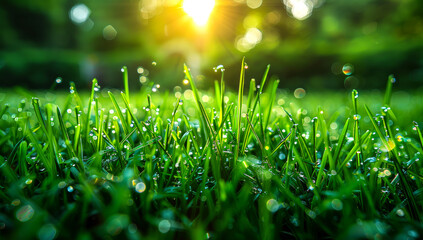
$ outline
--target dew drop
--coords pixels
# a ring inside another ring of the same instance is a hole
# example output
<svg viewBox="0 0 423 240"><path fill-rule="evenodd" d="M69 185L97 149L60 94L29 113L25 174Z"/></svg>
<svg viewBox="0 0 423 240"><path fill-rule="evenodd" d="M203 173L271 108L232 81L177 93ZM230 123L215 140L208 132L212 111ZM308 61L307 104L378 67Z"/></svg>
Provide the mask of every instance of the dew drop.
<svg viewBox="0 0 423 240"><path fill-rule="evenodd" d="M221 73L222 72L226 71L225 70L223 65L218 65L218 66L213 68L213 69L216 73L220 68Z"/></svg>
<svg viewBox="0 0 423 240"><path fill-rule="evenodd" d="M395 83L396 81L396 77L395 79L394 75L391 75L390 74L389 79L391 83Z"/></svg>
<svg viewBox="0 0 423 240"><path fill-rule="evenodd" d="M141 182L140 182L135 185L135 189L138 193L142 193L146 190L146 186L145 183Z"/></svg>
<svg viewBox="0 0 423 240"><path fill-rule="evenodd" d="M68 186L67 191L70 193L74 191L74 188L72 186Z"/></svg>
<svg viewBox="0 0 423 240"><path fill-rule="evenodd" d="M402 209L398 209L396 212L397 215L401 217L403 217L405 214L403 210Z"/></svg>
<svg viewBox="0 0 423 240"><path fill-rule="evenodd" d="M342 72L346 75L348 76L353 74L354 70L354 68L352 64L346 63L348 64L345 64L342 68Z"/></svg>

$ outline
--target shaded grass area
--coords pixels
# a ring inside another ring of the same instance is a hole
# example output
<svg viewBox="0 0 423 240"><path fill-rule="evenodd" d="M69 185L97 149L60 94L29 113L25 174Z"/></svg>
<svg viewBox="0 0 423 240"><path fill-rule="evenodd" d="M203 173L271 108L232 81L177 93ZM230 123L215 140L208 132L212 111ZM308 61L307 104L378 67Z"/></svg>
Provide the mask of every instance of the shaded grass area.
<svg viewBox="0 0 423 240"><path fill-rule="evenodd" d="M198 91L187 66L184 71L191 88L172 92L157 92L159 86L152 84L143 87L139 93L129 92L126 68L122 68L125 88L123 92L100 90L97 80L93 80L91 92L80 95L72 83L69 93L33 93L18 89L18 94L2 93L0 111L0 233L7 238L22 239L109 239L113 238L236 239L296 239L334 238L349 239L417 239L423 236L421 217L423 198L421 153L423 140L419 125L422 121L422 95L392 92L393 77L389 77L386 92L369 92L361 95L355 90L350 93L312 93L295 98L278 88L279 81L267 79L268 68L259 84L254 80L247 82L244 78L247 67L242 63L238 93L225 91L224 70L213 92Z"/></svg>

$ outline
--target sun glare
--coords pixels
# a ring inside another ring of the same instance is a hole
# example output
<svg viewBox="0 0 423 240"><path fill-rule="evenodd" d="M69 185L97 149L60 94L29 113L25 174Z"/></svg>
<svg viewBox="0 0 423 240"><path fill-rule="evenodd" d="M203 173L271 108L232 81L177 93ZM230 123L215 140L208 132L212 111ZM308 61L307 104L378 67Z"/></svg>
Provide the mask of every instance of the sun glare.
<svg viewBox="0 0 423 240"><path fill-rule="evenodd" d="M215 5L215 0L184 0L183 3L183 8L185 12L189 15L198 26L204 26L206 25L210 15Z"/></svg>

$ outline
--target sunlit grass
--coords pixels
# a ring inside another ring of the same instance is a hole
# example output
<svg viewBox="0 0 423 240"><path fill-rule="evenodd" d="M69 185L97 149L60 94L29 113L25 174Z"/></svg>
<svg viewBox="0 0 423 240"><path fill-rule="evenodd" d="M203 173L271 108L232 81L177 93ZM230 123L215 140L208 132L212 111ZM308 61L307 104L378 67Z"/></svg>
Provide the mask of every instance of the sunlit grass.
<svg viewBox="0 0 423 240"><path fill-rule="evenodd" d="M278 89L279 81L267 78L270 66L266 69L260 82L246 80L243 73L249 69L242 63L238 93L226 89L223 67L213 92L199 91L188 67L184 68L188 85L174 93L161 90L152 91L155 84L143 86L138 93L129 91L126 67L122 68L125 91L103 90L94 78L91 92L80 94L72 83L69 93L33 93L20 89L14 94L2 92L0 112L0 234L10 239L99 238L157 239L162 238L186 239L225 238L269 239L280 238L332 238L349 239L400 238L419 239L423 230L420 222L423 198L421 151L423 139L419 125L422 121L421 95L397 94L390 76L385 93L359 93L355 90L348 94L332 93L319 94L307 93L304 88L293 93Z"/></svg>

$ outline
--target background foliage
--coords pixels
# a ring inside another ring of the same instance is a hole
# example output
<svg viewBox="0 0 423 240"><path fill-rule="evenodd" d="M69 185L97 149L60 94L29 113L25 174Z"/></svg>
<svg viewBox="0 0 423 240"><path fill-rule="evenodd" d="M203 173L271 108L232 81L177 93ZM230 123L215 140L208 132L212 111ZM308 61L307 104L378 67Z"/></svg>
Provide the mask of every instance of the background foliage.
<svg viewBox="0 0 423 240"><path fill-rule="evenodd" d="M295 88L299 87L318 88L367 88L382 87L388 75L394 72L399 80L397 88L414 88L422 83L423 71L423 14L423 2L416 0L401 1L397 0L310 0L302 1L313 7L310 15L301 21L293 17L289 5L294 0L255 0L217 1L206 29L198 29L181 8L181 2L177 0L72 1L66 0L44 1L19 0L15 1L1 1L0 6L0 75L2 79L0 87L9 87L17 85L34 88L49 88L58 76L66 82L72 81L86 85L95 77L108 86L119 86L120 66L129 66L130 81L138 83L140 75L135 71L140 65L151 72L146 77L160 83L163 87L175 85L183 80L182 65L187 62L204 87L211 86L215 76L211 67L222 64L228 69L235 69L227 72L228 84L236 87L237 67L241 58L245 55L250 66L255 65L246 78L259 77L267 64L273 65L271 75L282 80L281 87ZM72 9L83 4L89 11L83 22L72 21ZM353 82L344 84L345 77L340 70L346 62L356 67ZM239 43L252 28L259 37L252 43L240 47ZM159 63L154 67L150 64L154 61Z"/></svg>

